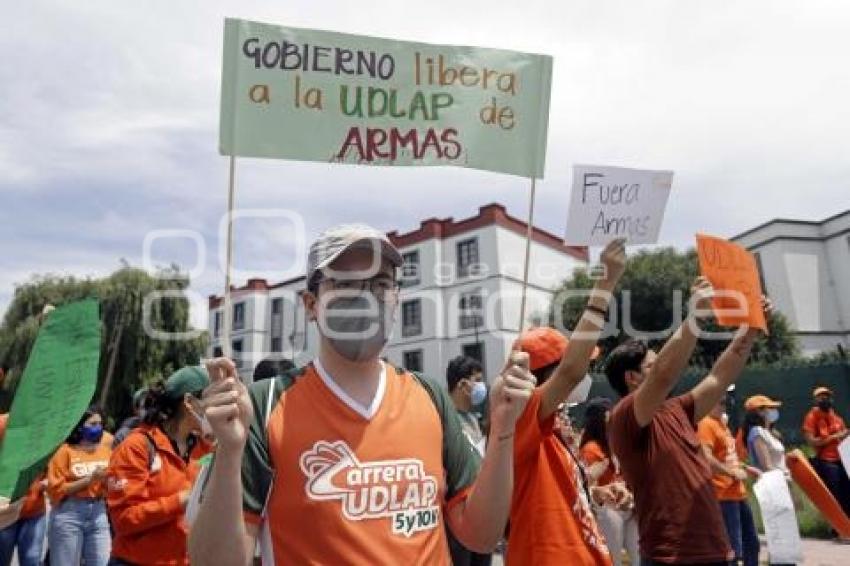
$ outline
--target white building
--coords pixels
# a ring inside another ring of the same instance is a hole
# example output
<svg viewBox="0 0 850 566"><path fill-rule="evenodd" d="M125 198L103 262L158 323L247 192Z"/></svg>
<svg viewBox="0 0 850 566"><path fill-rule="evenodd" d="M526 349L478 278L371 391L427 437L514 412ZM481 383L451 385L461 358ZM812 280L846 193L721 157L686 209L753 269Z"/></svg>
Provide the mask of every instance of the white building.
<svg viewBox="0 0 850 566"><path fill-rule="evenodd" d="M826 350L835 349L838 344L850 349L850 209L818 222L781 219L776 219L731 238L754 253L758 265L763 287L779 311L787 316L800 341L804 353L810 355Z"/></svg>
<svg viewBox="0 0 850 566"><path fill-rule="evenodd" d="M479 215L461 220L431 218L423 221L418 229L407 233L389 232L388 236L403 254L401 302L394 333L384 352L390 362L443 379L448 360L463 353L482 360L488 377L500 370L518 331L527 224L507 214L506 209L497 203L479 208ZM241 354L240 370L244 378L249 378L255 365L268 355L282 355L300 365L310 360L317 352L316 324L307 322L300 296L306 284L302 278L271 284L263 279L252 279L232 292L233 310L232 352ZM526 315L528 321L545 320L555 288L572 275L574 269L586 265L587 249L563 245L563 239L535 227L530 262ZM209 296L211 354L221 346L222 297Z"/></svg>

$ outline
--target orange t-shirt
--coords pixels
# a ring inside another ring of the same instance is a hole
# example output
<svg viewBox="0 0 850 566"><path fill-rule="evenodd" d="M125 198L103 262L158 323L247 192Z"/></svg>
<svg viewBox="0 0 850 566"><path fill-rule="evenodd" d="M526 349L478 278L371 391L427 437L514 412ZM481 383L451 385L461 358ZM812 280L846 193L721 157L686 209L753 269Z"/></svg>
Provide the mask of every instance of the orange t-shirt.
<svg viewBox="0 0 850 566"><path fill-rule="evenodd" d="M48 485L47 492L52 504L57 505L68 496L67 490L67 484L87 476L98 467L107 468L111 453L111 445L103 440L92 450L85 449L78 445L62 444L50 460L47 473ZM106 492L106 486L104 481L97 481L73 494L72 497L83 498L102 498Z"/></svg>
<svg viewBox="0 0 850 566"><path fill-rule="evenodd" d="M460 420L444 387L385 363L380 385L371 408L360 407L346 397L316 361L293 374L253 384L249 390L256 410L242 464L244 520L268 529L271 546L263 545L264 561L270 554L292 564L409 564L448 565L450 561L445 532L445 517L451 507L464 500L478 471L479 457L463 432Z"/></svg>
<svg viewBox="0 0 850 566"><path fill-rule="evenodd" d="M713 457L730 468L740 468L736 447L736 442L730 431L717 419L708 415L699 422L697 434L701 443L711 449ZM711 478L718 501L740 501L746 499L746 489L742 481L721 473L714 473Z"/></svg>
<svg viewBox="0 0 850 566"><path fill-rule="evenodd" d="M805 418L802 429L805 432L813 435L816 439L825 437L843 431L846 427L842 418L836 414L834 410L826 412L817 407L810 409ZM837 462L841 459L838 450L839 441L832 441L816 449L817 457L822 460L830 462Z"/></svg>
<svg viewBox="0 0 850 566"><path fill-rule="evenodd" d="M196 444L187 464L174 450L169 438L156 426L143 424L132 431L113 453L109 464L107 501L114 534L112 556L134 564L163 565L189 564L187 547L188 527L184 518L184 510L180 502L180 492L190 489L200 470L197 460L211 450L211 445L201 440ZM153 447L147 436L153 441Z"/></svg>
<svg viewBox="0 0 850 566"><path fill-rule="evenodd" d="M616 481L621 480L614 458L606 455L599 443L591 440L586 443L581 447L580 452L582 459L586 466L591 466L596 463L608 459L609 462L607 467L595 484L601 487L608 485Z"/></svg>
<svg viewBox="0 0 850 566"><path fill-rule="evenodd" d="M44 490L42 482L45 478L45 474L41 473L35 479L30 486L24 498L24 502L21 509L19 519L27 519L37 517L46 513L46 502Z"/></svg>
<svg viewBox="0 0 850 566"><path fill-rule="evenodd" d="M542 398L541 389L537 387L516 425L514 452L514 486L510 517L510 528L506 564L521 566L531 565L538 566L569 564L579 566L611 565L612 561L607 547L597 525L580 482L580 473L575 459L558 439L553 430L555 413L541 422L538 416Z"/></svg>

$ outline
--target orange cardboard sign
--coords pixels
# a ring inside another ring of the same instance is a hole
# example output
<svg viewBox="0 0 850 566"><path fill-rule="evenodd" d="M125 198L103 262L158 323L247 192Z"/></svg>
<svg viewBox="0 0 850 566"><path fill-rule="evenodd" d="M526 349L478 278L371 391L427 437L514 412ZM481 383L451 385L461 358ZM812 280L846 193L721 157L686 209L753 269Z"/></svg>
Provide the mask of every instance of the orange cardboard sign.
<svg viewBox="0 0 850 566"><path fill-rule="evenodd" d="M719 296L714 297L712 304L718 323L725 326L737 326L746 325L767 331L767 325L761 303L762 291L755 259L745 248L721 238L700 234L696 234L697 250L701 274L709 280Z"/></svg>

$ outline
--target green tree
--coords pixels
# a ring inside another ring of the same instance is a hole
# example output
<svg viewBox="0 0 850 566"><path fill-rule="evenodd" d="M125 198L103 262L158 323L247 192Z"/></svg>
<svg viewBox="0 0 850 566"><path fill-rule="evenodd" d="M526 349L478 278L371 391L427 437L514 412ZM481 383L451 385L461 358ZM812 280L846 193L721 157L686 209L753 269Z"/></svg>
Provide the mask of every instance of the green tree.
<svg viewBox="0 0 850 566"><path fill-rule="evenodd" d="M653 251L642 251L629 257L625 272L615 291L616 306L611 318L616 317L616 331L601 340L603 351L608 352L631 336L644 337L651 347L658 347L664 343L666 336L645 336L652 333L673 332L686 313L692 283L699 273L696 251L692 249L682 253L673 248L664 248ZM549 323L555 325L562 324L568 329L574 326L586 303L585 291L592 288L593 280L585 269L577 269L570 280L565 281L555 295L549 314ZM799 356L799 347L786 318L780 313L774 313L768 323L770 335L759 339L753 353L753 362L766 364ZM696 366L709 367L728 343L718 340L700 340L691 363ZM713 321L702 324L706 331L724 330Z"/></svg>
<svg viewBox="0 0 850 566"><path fill-rule="evenodd" d="M78 279L73 277L39 276L17 287L0 329L0 364L9 367L9 373L3 388L12 393L23 370L38 329L44 307L49 304L56 306L86 297L96 296L100 302L103 340L96 401L104 405L107 413L117 419L129 413L132 392L184 365L197 363L206 346L206 332L192 339L157 339L145 331L143 318L145 298L158 291L184 292L190 282L175 266L153 275L126 265L120 269L103 279ZM189 305L185 295L152 301L148 313L148 326L159 331L172 333L189 331Z"/></svg>

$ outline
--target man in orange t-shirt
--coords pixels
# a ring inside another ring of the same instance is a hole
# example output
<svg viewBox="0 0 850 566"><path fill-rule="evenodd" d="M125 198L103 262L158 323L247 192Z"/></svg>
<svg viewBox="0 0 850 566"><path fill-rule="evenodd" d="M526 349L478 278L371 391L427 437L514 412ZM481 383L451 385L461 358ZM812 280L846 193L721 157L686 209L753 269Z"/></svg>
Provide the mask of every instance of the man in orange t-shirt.
<svg viewBox="0 0 850 566"><path fill-rule="evenodd" d="M549 566L566 563L578 566L610 565L613 561L591 510L577 457L564 444L554 430L557 407L565 402L583 402L589 392L591 381L586 373L591 360L598 351L595 346L604 323L610 296L624 270L625 254L622 240L616 240L603 250L601 260L606 269L606 278L597 280L595 288L569 342L562 334L553 328L536 328L523 333L519 340L520 348L529 354L529 366L539 383L516 426L514 487L506 561L507 566L519 565Z"/></svg>
<svg viewBox="0 0 850 566"><path fill-rule="evenodd" d="M534 379L528 370L527 355L515 350L491 389L489 442L483 459L468 441L445 386L382 360L381 353L389 337L399 297L397 273L403 258L386 235L366 225L339 226L323 233L309 248L306 292L301 295L308 318L318 323L319 355L302 369L246 387L238 381L234 362L219 358L208 363L211 385L203 394L204 412L218 441L215 458L190 535L189 548L192 565L241 566L249 563L259 540L264 561L298 564L422 564L447 566L450 562L445 527L466 547L477 552L491 552L504 532L511 500L515 426L532 392Z"/></svg>
<svg viewBox="0 0 850 566"><path fill-rule="evenodd" d="M845 425L844 420L835 412L833 404L833 393L829 388L820 386L813 391L815 406L806 415L802 428L803 433L809 445L816 449L816 456L813 460L814 467L835 498L839 501L845 513L850 517L850 479L838 452L838 446L850 433Z"/></svg>
<svg viewBox="0 0 850 566"><path fill-rule="evenodd" d="M744 566L757 566L760 546L752 511L748 504L746 490L744 483L748 472L755 476L760 473L757 469L744 467L738 459L735 439L724 422L726 401L724 397L698 425L697 433L712 471L712 482L721 510L730 543L735 553L735 559L743 561Z"/></svg>

